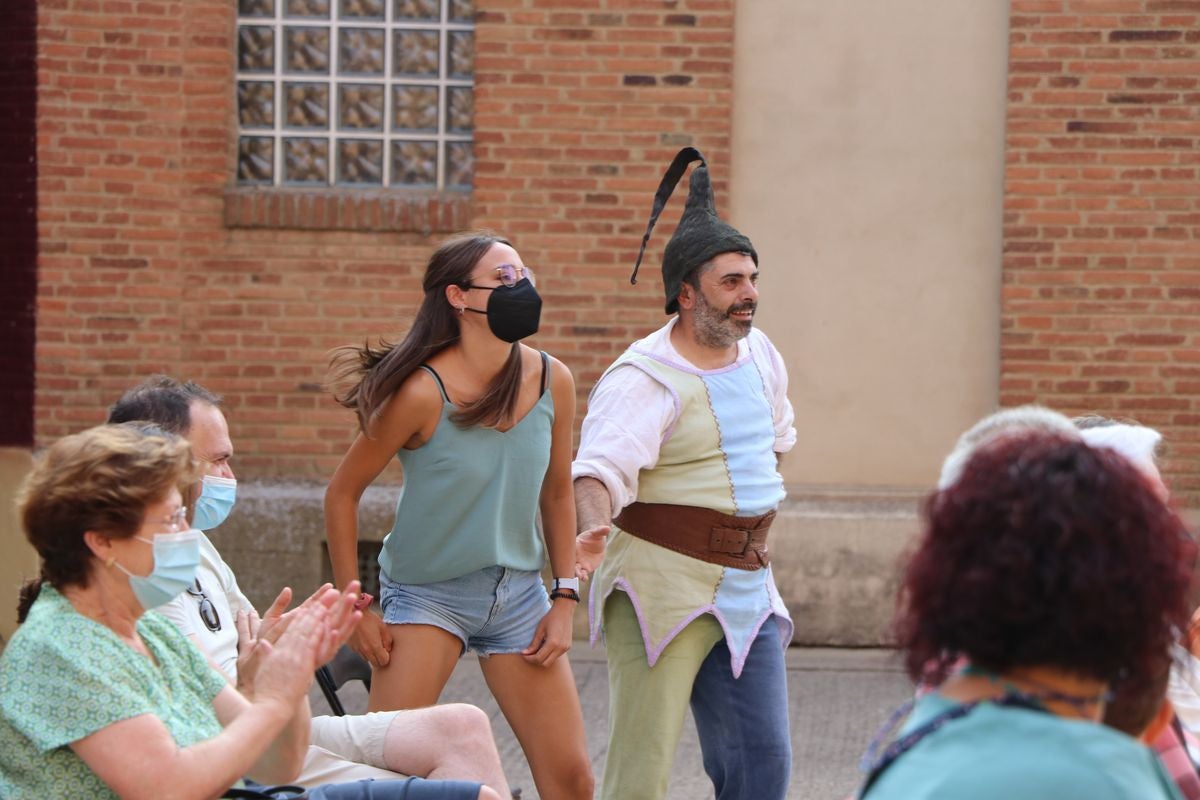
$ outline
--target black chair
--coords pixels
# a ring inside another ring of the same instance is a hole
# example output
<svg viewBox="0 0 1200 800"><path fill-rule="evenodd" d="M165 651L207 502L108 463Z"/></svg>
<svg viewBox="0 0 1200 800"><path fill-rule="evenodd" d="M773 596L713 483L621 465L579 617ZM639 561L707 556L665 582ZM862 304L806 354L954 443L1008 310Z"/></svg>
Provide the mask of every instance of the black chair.
<svg viewBox="0 0 1200 800"><path fill-rule="evenodd" d="M334 715L345 716L345 710L336 692L349 680L361 680L369 692L371 685L371 667L367 661L346 645L343 645L329 662L317 669L315 676L318 684Z"/></svg>

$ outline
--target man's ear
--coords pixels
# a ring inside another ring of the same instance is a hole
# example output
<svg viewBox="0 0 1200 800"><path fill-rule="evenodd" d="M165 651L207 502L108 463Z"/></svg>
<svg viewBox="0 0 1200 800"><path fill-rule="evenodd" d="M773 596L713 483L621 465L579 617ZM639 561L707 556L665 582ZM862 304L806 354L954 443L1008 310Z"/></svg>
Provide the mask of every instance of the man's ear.
<svg viewBox="0 0 1200 800"><path fill-rule="evenodd" d="M690 310L695 306L695 290L690 284L683 282L680 286L679 292L677 296L677 301L680 308Z"/></svg>

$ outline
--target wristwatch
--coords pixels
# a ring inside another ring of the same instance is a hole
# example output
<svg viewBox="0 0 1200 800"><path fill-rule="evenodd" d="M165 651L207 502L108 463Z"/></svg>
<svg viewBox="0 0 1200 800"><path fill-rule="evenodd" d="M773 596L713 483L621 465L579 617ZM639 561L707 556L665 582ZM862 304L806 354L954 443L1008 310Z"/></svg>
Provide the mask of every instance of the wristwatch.
<svg viewBox="0 0 1200 800"><path fill-rule="evenodd" d="M580 586L580 580L576 577L570 578L554 578L552 584L551 591L556 591L561 589L570 590L578 593Z"/></svg>

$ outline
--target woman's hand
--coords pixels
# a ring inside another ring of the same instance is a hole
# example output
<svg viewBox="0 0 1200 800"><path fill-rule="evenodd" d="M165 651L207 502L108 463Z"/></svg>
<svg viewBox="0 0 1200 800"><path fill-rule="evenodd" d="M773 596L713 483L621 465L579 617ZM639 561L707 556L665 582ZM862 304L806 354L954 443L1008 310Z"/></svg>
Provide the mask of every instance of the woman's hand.
<svg viewBox="0 0 1200 800"><path fill-rule="evenodd" d="M318 665L325 663L348 638L353 628L353 623L346 615L352 613L359 585L356 581L347 587L347 593L337 593L329 583L324 584L298 607L285 612L292 596L292 590L285 586L262 619L253 611L238 611L236 625L238 633L237 688L248 697L253 697L254 675L265 651L258 646L260 640L273 644L282 636L291 622L301 610L320 603L331 609L331 622L337 633L335 638L337 645L332 653L322 653Z"/></svg>
<svg viewBox="0 0 1200 800"><path fill-rule="evenodd" d="M539 622L530 645L521 652L527 662L542 666L549 666L570 649L572 642L573 612L578 602L568 599L557 599L552 601L551 609Z"/></svg>
<svg viewBox="0 0 1200 800"><path fill-rule="evenodd" d="M582 531L576 538L576 556L575 575L582 580L588 580L590 576L600 566L605 554L607 538L611 529L611 525L598 525Z"/></svg>
<svg viewBox="0 0 1200 800"><path fill-rule="evenodd" d="M349 644L352 649L366 660L373 667L384 667L390 662L390 652L392 648L392 637L389 628L378 615L370 611L366 611L349 637Z"/></svg>
<svg viewBox="0 0 1200 800"><path fill-rule="evenodd" d="M284 632L274 644L262 639L257 640L254 657L258 664L253 672L253 703L278 703L290 710L308 689L315 670L320 664L318 655L327 648L329 640L333 638L333 629L330 623L330 610L323 603L304 609L299 609Z"/></svg>
<svg viewBox="0 0 1200 800"><path fill-rule="evenodd" d="M252 629L255 638L263 638L273 642L282 634L296 609L286 610L291 600L293 593L290 587L284 587L271 606ZM301 603L298 608L306 606L316 602L333 586L329 583L325 583ZM348 585L347 592L352 589Z"/></svg>
<svg viewBox="0 0 1200 800"><path fill-rule="evenodd" d="M286 628L286 623L278 624L291 599L292 591L289 587L284 587L268 610L265 618L261 618L253 607L249 611L239 610L236 615L235 626L238 633L237 650L237 689L248 698L252 698L253 694L254 677L263 651L257 647L260 636L273 643ZM268 635L273 630L274 636Z"/></svg>

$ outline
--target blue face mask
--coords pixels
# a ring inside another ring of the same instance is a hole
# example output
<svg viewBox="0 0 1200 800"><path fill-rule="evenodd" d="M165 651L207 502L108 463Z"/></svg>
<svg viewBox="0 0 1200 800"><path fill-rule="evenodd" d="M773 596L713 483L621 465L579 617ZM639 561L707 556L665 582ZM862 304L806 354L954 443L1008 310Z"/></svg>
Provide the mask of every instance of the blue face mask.
<svg viewBox="0 0 1200 800"><path fill-rule="evenodd" d="M201 494L195 503L193 524L201 530L211 530L224 522L233 508L236 498L237 480L212 476L204 476Z"/></svg>
<svg viewBox="0 0 1200 800"><path fill-rule="evenodd" d="M139 541L151 544L153 548L154 568L148 576L136 575L114 561L114 565L128 576L131 588L144 610L150 610L170 602L193 583L200 560L200 531L194 528L184 532L160 534L151 539L134 537Z"/></svg>

